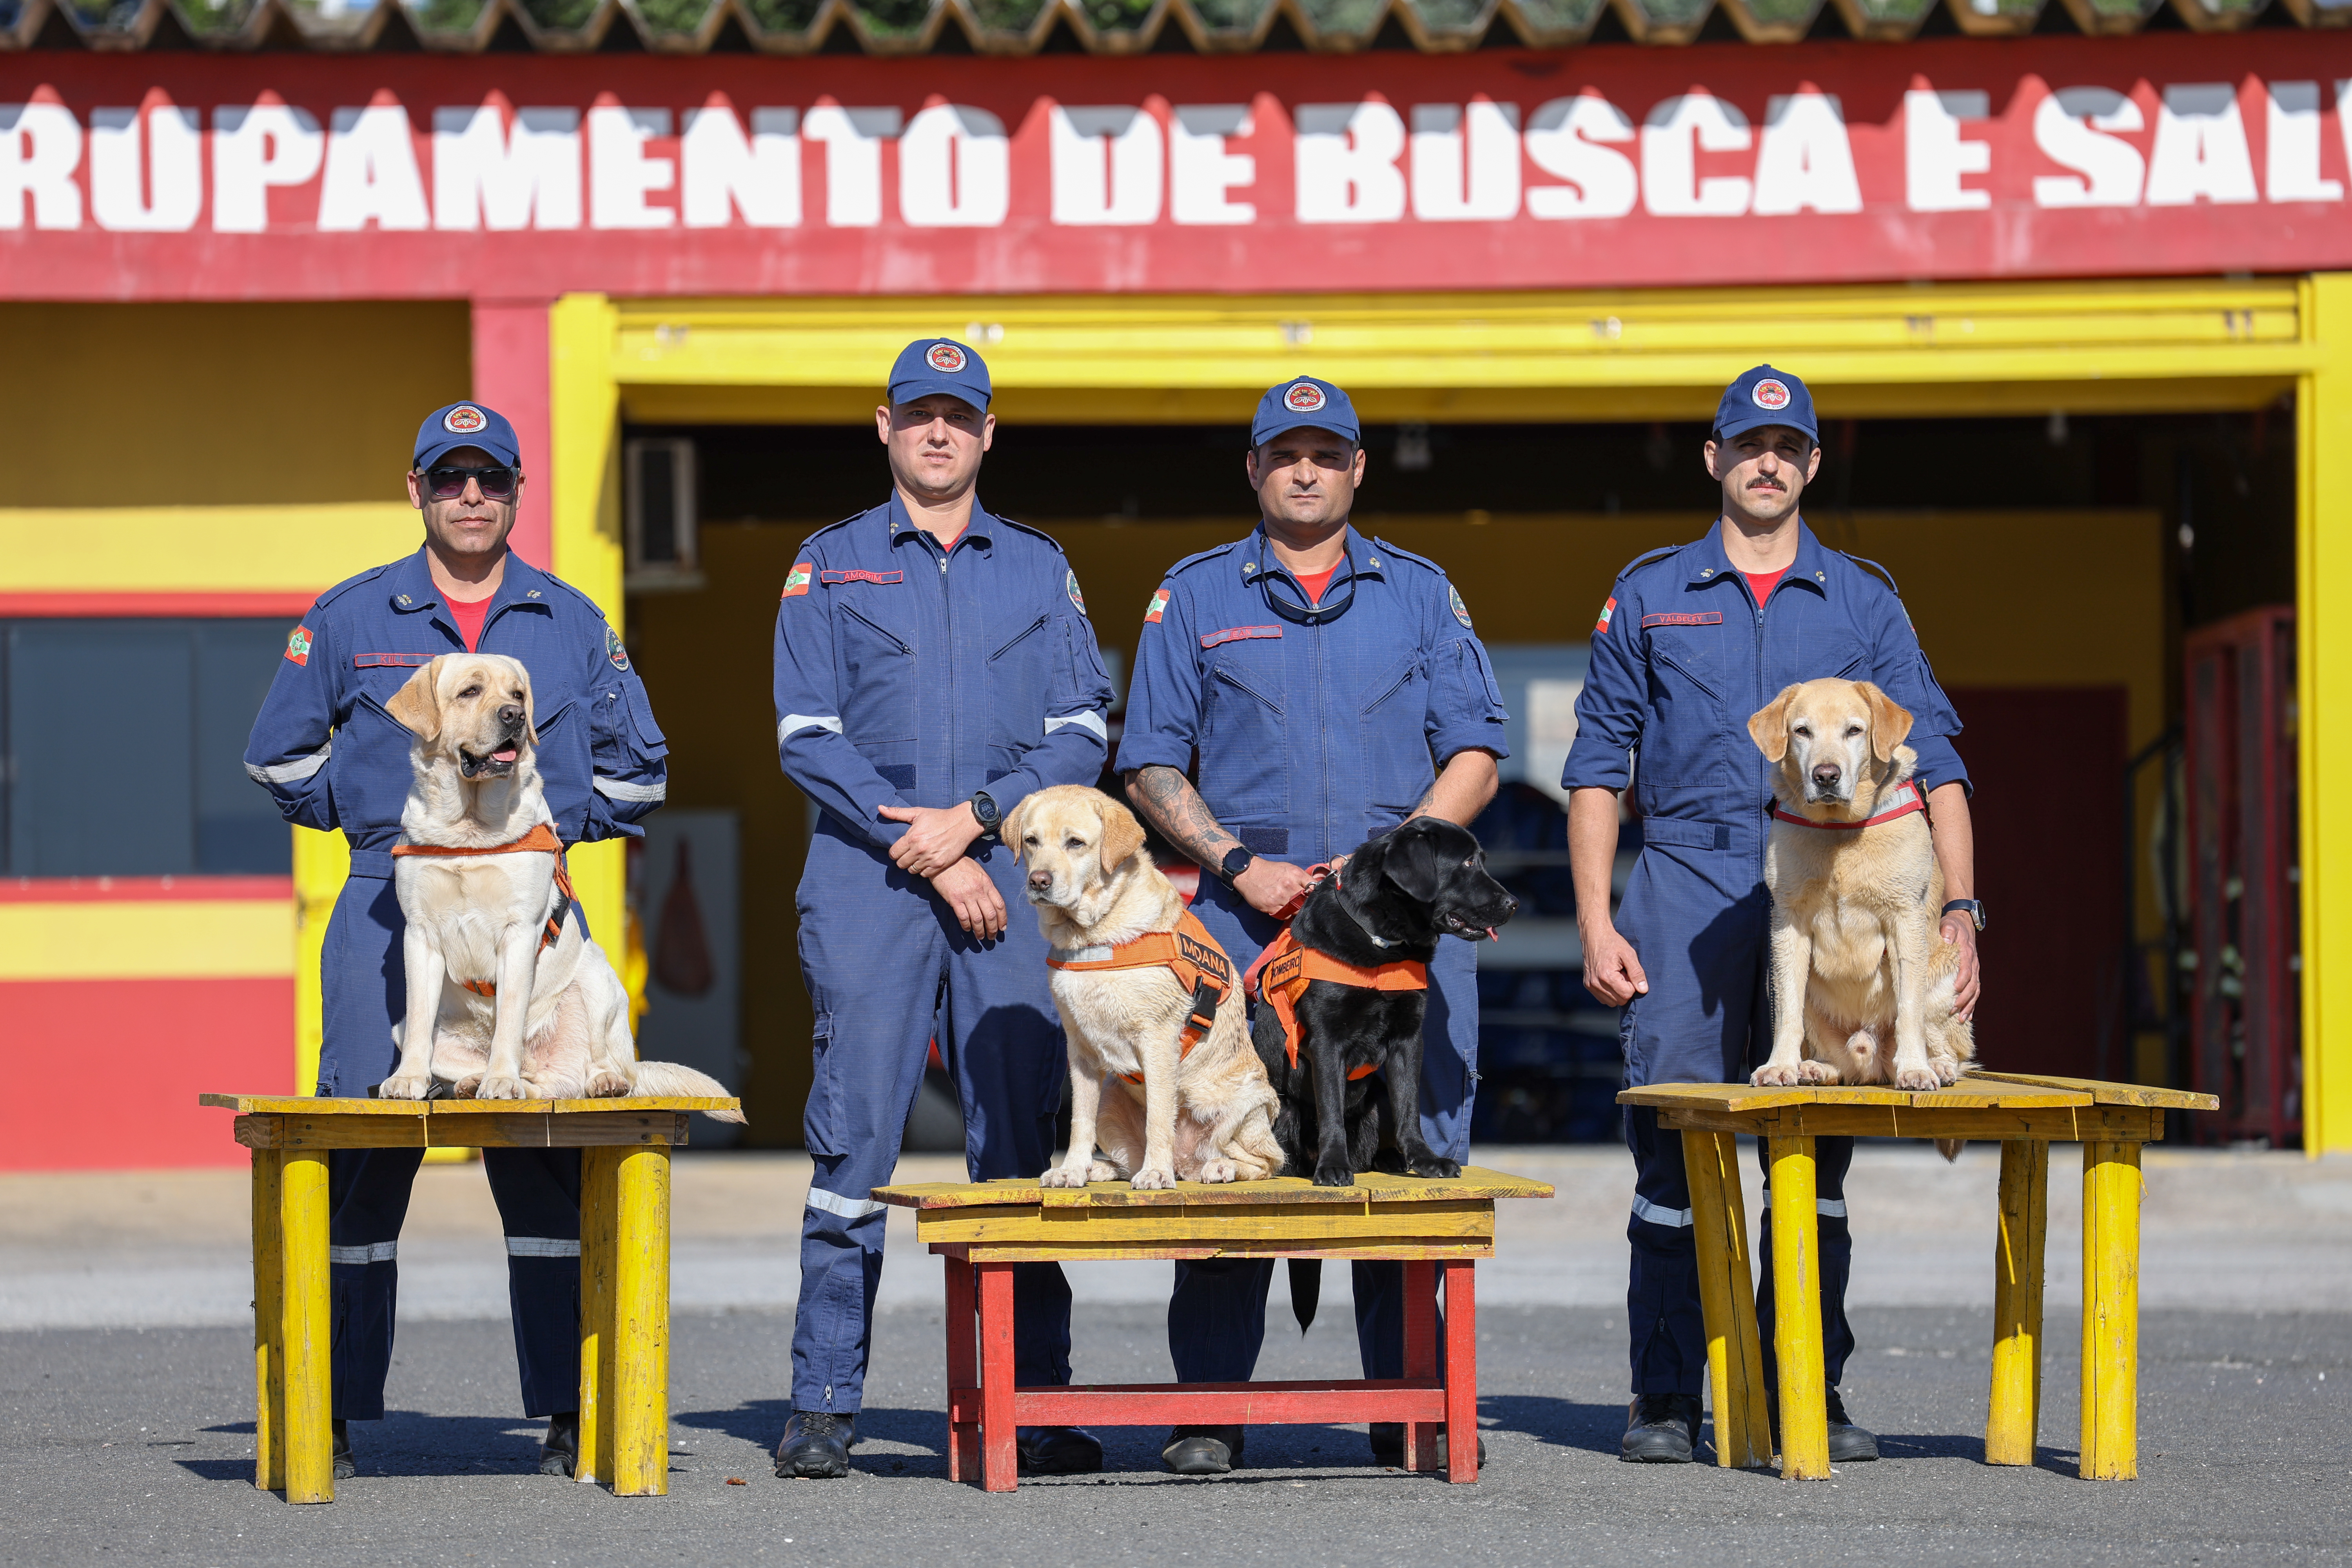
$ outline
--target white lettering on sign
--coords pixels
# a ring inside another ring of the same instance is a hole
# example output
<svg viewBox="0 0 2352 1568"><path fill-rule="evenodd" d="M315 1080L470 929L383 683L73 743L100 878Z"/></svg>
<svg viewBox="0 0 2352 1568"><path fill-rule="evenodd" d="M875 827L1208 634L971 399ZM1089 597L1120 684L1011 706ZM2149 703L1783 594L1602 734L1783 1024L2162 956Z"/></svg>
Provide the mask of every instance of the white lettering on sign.
<svg viewBox="0 0 2352 1568"><path fill-rule="evenodd" d="M1465 107L1449 104L1418 104L1412 109L1411 156L1413 216L1424 221L1504 221L1518 216L1521 192L1521 149L1518 106L1477 100Z"/></svg>
<svg viewBox="0 0 2352 1568"><path fill-rule="evenodd" d="M1769 98L1759 153L1750 211L1761 215L1786 215L1806 210L1826 213L1854 213L1862 210L1862 196L1840 100L1832 95L1811 91Z"/></svg>
<svg viewBox="0 0 2352 1568"><path fill-rule="evenodd" d="M825 146L826 223L830 227L877 226L882 219L882 142L898 136L904 121L900 110L894 108L850 108L827 104L812 109L804 119L803 135Z"/></svg>
<svg viewBox="0 0 2352 1568"><path fill-rule="evenodd" d="M2315 80L2270 83L2265 95L2266 147L2265 194L2270 203L2342 201L2344 194L2343 183L2321 176L2320 85Z"/></svg>
<svg viewBox="0 0 2352 1568"><path fill-rule="evenodd" d="M2136 205L2139 200L2146 167L2138 150L2112 132L2142 131L2145 123L2139 106L2125 94L2105 87L2076 87L2061 89L2042 100L2034 111L2033 134L2036 146L2053 162L2076 173L2066 175L2035 177L2032 188L2037 205L2052 208Z"/></svg>
<svg viewBox="0 0 2352 1568"><path fill-rule="evenodd" d="M202 136L198 111L166 103L149 108L99 108L92 112L89 142L90 206L100 227L122 232L185 232L196 226L203 205Z"/></svg>
<svg viewBox="0 0 2352 1568"><path fill-rule="evenodd" d="M1163 141L1158 119L1139 106L1054 107L1049 117L1051 215L1054 224L1076 226L1146 225L1158 221L1163 203Z"/></svg>
<svg viewBox="0 0 2352 1568"><path fill-rule="evenodd" d="M673 121L668 110L606 106L593 107L588 113L590 226L601 229L667 228L677 220L675 209L650 205L647 195L674 188L677 172L673 160L647 157L645 145L653 138L669 136Z"/></svg>
<svg viewBox="0 0 2352 1568"><path fill-rule="evenodd" d="M321 231L355 231L373 222L385 230L423 230L430 223L423 182L416 163L407 110L396 105L374 105L363 109L338 108L331 118L317 223Z"/></svg>
<svg viewBox="0 0 2352 1568"><path fill-rule="evenodd" d="M1906 205L1916 212L1951 212L1989 209L1992 202L1990 191L1962 185L1963 175L1988 174L1992 166L1990 142L1963 139L1963 121L1982 121L1990 115L1990 94L1979 90L1911 89L1904 94Z"/></svg>
<svg viewBox="0 0 2352 1568"><path fill-rule="evenodd" d="M1735 107L1702 91L1665 99L1646 115L1641 136L1643 196L1647 212L1658 216L1737 216L1747 212L1753 187L1749 179L1738 176L1697 176L1696 153L1743 153L1752 146L1752 133L1746 117Z"/></svg>
<svg viewBox="0 0 2352 1568"><path fill-rule="evenodd" d="M2252 156L2234 87L2226 83L2173 84L2163 89L2144 199L2149 206L2189 205L2201 199L2221 205L2250 204L2257 200Z"/></svg>
<svg viewBox="0 0 2352 1568"><path fill-rule="evenodd" d="M82 195L73 177L81 159L82 130L72 112L58 103L0 104L0 229L22 228L27 205L31 208L34 227L44 229L73 229L81 226Z"/></svg>
<svg viewBox="0 0 2352 1568"><path fill-rule="evenodd" d="M1178 225L1248 225L1257 220L1255 204L1230 200L1230 191L1255 184L1255 157L1229 152L1229 139L1251 137L1255 127L1247 105L1178 105L1173 110L1170 126L1171 216Z"/></svg>
<svg viewBox="0 0 2352 1568"><path fill-rule="evenodd" d="M995 226L1003 223L1010 208L1010 148L1003 121L983 109L939 103L916 113L899 138L899 203L901 218L911 226Z"/></svg>
<svg viewBox="0 0 2352 1568"><path fill-rule="evenodd" d="M803 222L799 111L792 108L754 108L748 139L736 111L721 103L687 111L679 147L683 175L681 214L686 227L728 227L734 211L751 227L791 227Z"/></svg>
<svg viewBox="0 0 2352 1568"><path fill-rule="evenodd" d="M477 108L441 108L434 111L434 226L443 230L577 229L582 224L580 111L573 108L523 108L515 110L509 132L499 103L489 101Z"/></svg>
<svg viewBox="0 0 2352 1568"><path fill-rule="evenodd" d="M1530 119L1524 146L1536 166L1567 184L1529 187L1525 197L1528 214L1540 219L1614 218L1631 214L1637 204L1639 181L1633 160L1605 143L1629 143L1637 138L1633 121L1621 109L1595 94L1553 100L1538 107Z"/></svg>
<svg viewBox="0 0 2352 1568"><path fill-rule="evenodd" d="M1302 104L1295 110L1294 166L1297 219L1305 224L1396 222L1405 216L1408 187L1396 162L1406 150L1406 127L1394 108L1385 102L1368 100L1345 104Z"/></svg>
<svg viewBox="0 0 2352 1568"><path fill-rule="evenodd" d="M268 227L268 189L302 185L319 174L325 143L316 119L305 110L282 104L216 107L213 118L213 228L219 233L261 233Z"/></svg>

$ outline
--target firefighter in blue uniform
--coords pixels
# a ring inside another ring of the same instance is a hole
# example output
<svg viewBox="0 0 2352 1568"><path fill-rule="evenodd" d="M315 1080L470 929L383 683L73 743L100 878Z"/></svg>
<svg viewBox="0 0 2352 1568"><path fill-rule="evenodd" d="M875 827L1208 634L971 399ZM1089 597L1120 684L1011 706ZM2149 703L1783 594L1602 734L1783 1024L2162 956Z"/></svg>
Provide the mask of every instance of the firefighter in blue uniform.
<svg viewBox="0 0 2352 1568"><path fill-rule="evenodd" d="M1762 364L1739 376L1725 392L1704 457L1724 496L1720 522L1695 543L1646 553L1620 574L1601 614L1563 785L1570 791L1570 847L1589 989L1621 1015L1626 1084L1739 1081L1769 1052L1768 893L1761 878L1770 805L1769 767L1747 732L1747 720L1791 682L1839 677L1873 681L1916 717L1909 735L1950 900L1939 923L1943 940L1962 944L1958 1010L1968 1016L1979 991L1968 775L1951 742L1961 724L1934 677L1902 605L1880 569L1822 545L1801 519L1798 500L1822 460L1812 402L1798 377ZM1628 1302L1633 1396L1620 1456L1637 1462L1683 1462L1692 1458L1706 1362L1690 1209L1678 1133L1659 1130L1654 1110L1628 1108L1625 1132L1637 1166ZM1854 1343L1843 1304L1852 1250L1843 1187L1853 1141L1824 1137L1817 1146L1822 1310L1832 1463L1876 1458L1875 1436L1848 1420L1836 1385ZM1613 924L1608 901L1619 836L1618 795L1632 783L1643 844ZM1758 1297L1769 1389L1774 1373L1769 1211Z"/></svg>
<svg viewBox="0 0 2352 1568"><path fill-rule="evenodd" d="M774 691L782 770L821 810L798 894L800 961L814 1012L814 1069L804 1133L816 1167L804 1214L800 1295L793 1343L793 1410L776 1454L778 1476L845 1476L862 1395L885 1239L884 1206L869 1194L889 1178L934 1038L961 1095L971 1178L1033 1177L1050 1165L1066 1055L1048 986L1044 938L1022 895L1023 871L995 832L1003 814L1036 788L1096 783L1107 753L1109 689L1075 574L1051 537L981 509L974 485L994 428L987 367L967 345L933 338L908 345L895 363L877 423L895 482L888 502L816 533L801 547L782 591L775 637ZM1024 1386L1068 1383L1070 1292L1058 1264L1015 1269L1015 1368ZM1101 1444L1075 1427L1022 1428L1019 1462L1028 1474L1098 1470Z"/></svg>
<svg viewBox="0 0 2352 1568"><path fill-rule="evenodd" d="M1493 796L1507 745L1500 694L1464 602L1436 563L1358 534L1347 521L1367 462L1350 399L1332 383L1304 376L1267 391L1253 422L1246 469L1264 519L1249 538L1178 562L1148 605L1117 764L1139 811L1206 872L1192 908L1238 965L1248 965L1282 928L1275 917L1308 886L1308 871L1423 811L1467 825ZM1170 1350L1180 1382L1236 1382L1250 1379L1263 1341L1271 1259L1179 1262L1169 1315ZM1444 942L1431 966L1422 1103L1428 1145L1442 1156L1466 1159L1477 1032L1475 952L1467 942ZM1368 1377L1402 1375L1402 1266L1359 1262L1352 1268L1360 1357ZM1241 1462L1244 1430L1228 1426L1176 1428L1162 1455L1179 1474L1220 1474ZM1376 1458L1399 1462L1402 1428L1377 1425L1370 1435Z"/></svg>
<svg viewBox="0 0 2352 1568"><path fill-rule="evenodd" d="M411 780L411 733L386 712L386 701L433 657L468 650L519 658L531 675L540 775L564 844L641 834L634 824L659 805L666 789L666 743L623 646L592 601L507 550L524 484L514 431L502 416L467 402L428 415L415 440L407 491L422 512L426 540L416 553L344 582L321 595L292 633L244 757L248 773L271 792L289 822L345 834L352 863L326 931L322 958L323 1033L317 1093L364 1097L394 1069L404 1005L402 917L394 890L391 855ZM568 1475L577 1448L579 1152L490 1149L483 1162L506 1235L515 1341L526 1415L551 1418L541 1469ZM397 1242L421 1149L335 1150L330 1159L335 1474L353 1474L346 1422L382 1419L397 1292Z"/></svg>

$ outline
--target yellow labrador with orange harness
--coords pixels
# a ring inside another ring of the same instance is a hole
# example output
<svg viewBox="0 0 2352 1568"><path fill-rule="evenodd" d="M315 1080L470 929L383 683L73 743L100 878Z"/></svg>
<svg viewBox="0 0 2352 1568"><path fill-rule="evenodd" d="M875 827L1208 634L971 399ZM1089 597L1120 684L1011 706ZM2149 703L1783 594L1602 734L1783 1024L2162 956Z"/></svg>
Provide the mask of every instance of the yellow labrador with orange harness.
<svg viewBox="0 0 2352 1568"><path fill-rule="evenodd" d="M1234 965L1151 860L1140 826L1129 807L1093 788L1066 784L1033 793L1004 816L1000 832L1027 868L1026 896L1036 908L1049 949L1050 988L1064 1024L1072 1085L1072 1126L1066 1156L1040 1178L1045 1186L1085 1186L1091 1181L1130 1179L1137 1188L1166 1188L1180 1179L1214 1184L1264 1179L1280 1172L1285 1157L1270 1129L1278 1100L1250 1038L1247 1008Z"/></svg>
<svg viewBox="0 0 2352 1568"><path fill-rule="evenodd" d="M1939 939L1936 925L1945 889L1920 790L1911 780L1916 754L1903 743L1914 718L1872 683L1821 679L1788 688L1748 721L1750 736L1771 763L1775 801L1764 873L1773 901L1770 939L1774 1048L1752 1079L1757 1085L1884 1084L1918 1091L1950 1085L1966 1070L1974 1055L1971 1026L1956 1016L1957 947Z"/></svg>
<svg viewBox="0 0 2352 1568"><path fill-rule="evenodd" d="M677 1095L725 1097L725 1086L691 1068L636 1059L625 989L604 953L572 914L571 885L533 758L535 742L529 674L520 661L502 656L450 653L425 665L385 706L414 734L412 786L402 816L403 842L394 847L395 892L404 917L406 1004L397 1069L375 1089L379 1099L425 1099L438 1079L460 1097L508 1100ZM740 1112L719 1111L718 1119L740 1122Z"/></svg>

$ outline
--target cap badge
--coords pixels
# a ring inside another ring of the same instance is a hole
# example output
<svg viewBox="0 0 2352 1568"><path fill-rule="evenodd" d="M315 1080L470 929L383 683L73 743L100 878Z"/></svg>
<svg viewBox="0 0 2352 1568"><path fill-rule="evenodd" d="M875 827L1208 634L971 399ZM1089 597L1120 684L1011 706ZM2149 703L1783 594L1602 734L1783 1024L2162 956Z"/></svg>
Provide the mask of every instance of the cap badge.
<svg viewBox="0 0 2352 1568"><path fill-rule="evenodd" d="M1285 395L1284 401L1286 407L1294 412L1307 413L1320 410L1326 406L1327 397L1322 388L1311 382L1300 381L1290 386Z"/></svg>
<svg viewBox="0 0 2352 1568"><path fill-rule="evenodd" d="M488 420L484 413L478 408L469 405L461 405L454 407L446 414L442 422L446 430L452 434L464 435L478 433L486 428Z"/></svg>
<svg viewBox="0 0 2352 1568"><path fill-rule="evenodd" d="M963 350L954 343L942 342L932 345L926 354L926 360L932 369L946 374L961 373L967 366L968 357Z"/></svg>
<svg viewBox="0 0 2352 1568"><path fill-rule="evenodd" d="M1778 379L1766 378L1759 381L1751 390L1751 399L1757 406L1769 411L1777 411L1787 408L1791 401L1791 395L1786 384Z"/></svg>

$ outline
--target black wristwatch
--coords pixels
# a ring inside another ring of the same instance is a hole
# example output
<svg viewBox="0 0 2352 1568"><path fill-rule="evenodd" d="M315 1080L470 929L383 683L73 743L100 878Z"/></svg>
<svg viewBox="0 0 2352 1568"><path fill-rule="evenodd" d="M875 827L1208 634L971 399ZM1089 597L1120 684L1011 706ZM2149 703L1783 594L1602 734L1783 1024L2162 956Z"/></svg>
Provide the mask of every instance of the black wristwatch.
<svg viewBox="0 0 2352 1568"><path fill-rule="evenodd" d="M1255 852L1245 846L1237 844L1225 854L1216 872L1220 880L1229 888L1233 887L1239 875L1243 874L1256 857Z"/></svg>
<svg viewBox="0 0 2352 1568"><path fill-rule="evenodd" d="M1980 932L1986 928L1987 921L1985 907L1981 901L1973 900L1955 900L1944 904L1941 913L1945 916L1956 911L1965 911L1971 918L1975 930Z"/></svg>
<svg viewBox="0 0 2352 1568"><path fill-rule="evenodd" d="M997 840L1001 818L1001 812L992 797L984 792L976 791L969 798L968 803L975 817L982 826L983 840Z"/></svg>

